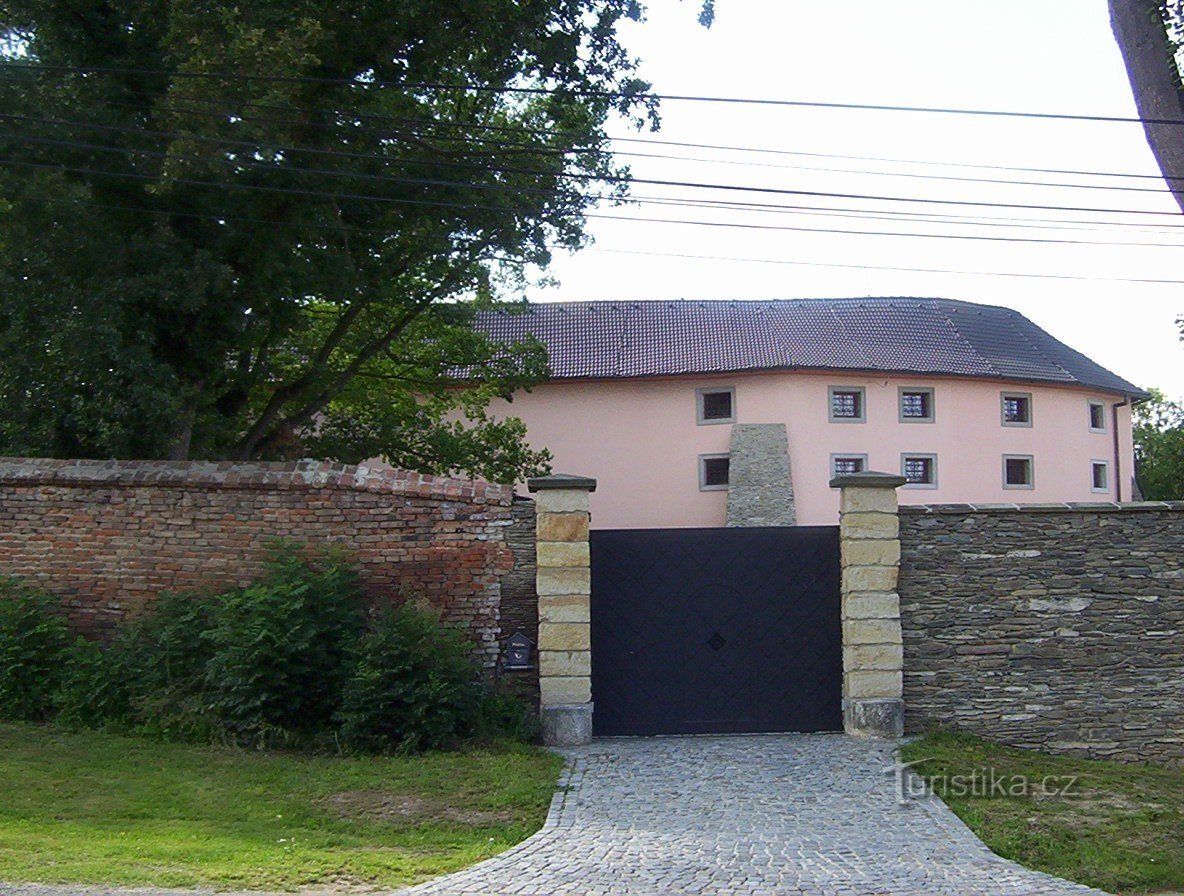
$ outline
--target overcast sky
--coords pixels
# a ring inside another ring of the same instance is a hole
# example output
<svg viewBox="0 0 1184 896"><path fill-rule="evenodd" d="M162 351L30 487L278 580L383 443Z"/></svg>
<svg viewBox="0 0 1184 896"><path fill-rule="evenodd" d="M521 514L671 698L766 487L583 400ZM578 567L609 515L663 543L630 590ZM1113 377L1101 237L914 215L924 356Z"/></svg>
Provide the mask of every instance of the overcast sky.
<svg viewBox="0 0 1184 896"><path fill-rule="evenodd" d="M1184 311L1184 285L1117 282L1122 279L1184 279L1184 215L1156 179L1099 177L961 166L974 165L1152 175L1159 173L1138 125L667 101L659 134L639 134L620 123L613 136L779 151L763 153L619 142L618 151L683 158L623 157L637 178L823 192L1101 209L1088 212L941 205L634 185L636 197L822 206L840 215L782 209L759 211L648 203L600 210L605 215L756 225L746 228L593 219L589 224L595 248L557 258L552 270L561 285L530 290L531 300L934 296L1007 306L1019 310L1059 338L1135 383L1184 397L1184 349L1173 320ZM626 29L626 39L658 93L1128 116L1136 114L1120 56L1110 33L1105 0L999 0L958 4L942 0L849 0L843 4L776 0L718 0L716 25L707 31L695 23L698 0L653 0L647 24ZM1081 241L1103 245L820 233L765 228L815 228ZM976 223L893 216L901 212L975 217ZM1039 181L1036 185L939 180L935 177ZM1057 275L1082 279L988 276L981 272ZM882 268L925 268L977 273L943 274ZM1117 210L1164 211L1171 215L1124 215ZM1048 186L1050 182L1108 188Z"/></svg>

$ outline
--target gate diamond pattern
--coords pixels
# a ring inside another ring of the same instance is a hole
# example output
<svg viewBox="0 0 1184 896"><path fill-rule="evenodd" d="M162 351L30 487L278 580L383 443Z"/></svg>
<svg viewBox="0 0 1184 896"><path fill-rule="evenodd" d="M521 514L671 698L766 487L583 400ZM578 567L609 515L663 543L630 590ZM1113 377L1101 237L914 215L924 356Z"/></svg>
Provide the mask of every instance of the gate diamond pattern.
<svg viewBox="0 0 1184 896"><path fill-rule="evenodd" d="M592 683L596 735L626 735L841 730L841 654L838 534L837 527L636 530L602 530L592 532Z"/></svg>

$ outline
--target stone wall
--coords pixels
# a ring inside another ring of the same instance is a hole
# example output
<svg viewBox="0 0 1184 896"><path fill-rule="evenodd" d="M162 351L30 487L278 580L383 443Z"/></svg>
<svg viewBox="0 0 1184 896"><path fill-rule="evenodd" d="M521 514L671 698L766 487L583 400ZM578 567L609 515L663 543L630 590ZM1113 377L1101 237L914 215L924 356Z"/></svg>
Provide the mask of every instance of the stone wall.
<svg viewBox="0 0 1184 896"><path fill-rule="evenodd" d="M537 708L539 700L538 646L539 642L539 617L536 587L536 514L534 501L527 498L516 497L512 506L512 521L506 532L507 543L514 555L514 566L501 580L501 643L504 651L505 641L516 632L521 632L530 640L534 648L532 668L527 670L507 670L500 673L501 683L507 691L523 698Z"/></svg>
<svg viewBox="0 0 1184 896"><path fill-rule="evenodd" d="M65 598L73 626L90 637L107 638L125 616L142 610L160 591L207 591L244 584L261 573L268 548L278 540L344 546L360 564L362 585L371 600L394 600L420 595L439 608L445 620L467 626L477 644L476 653L488 667L496 662L500 632L499 607L503 578L512 572L516 558L507 543L513 494L508 487L433 477L402 471L307 461L289 463L122 462L0 459L0 574L32 578Z"/></svg>
<svg viewBox="0 0 1184 896"><path fill-rule="evenodd" d="M900 609L903 633L906 731L953 725L1011 745L1124 760L1184 763L1184 503L901 507Z"/></svg>

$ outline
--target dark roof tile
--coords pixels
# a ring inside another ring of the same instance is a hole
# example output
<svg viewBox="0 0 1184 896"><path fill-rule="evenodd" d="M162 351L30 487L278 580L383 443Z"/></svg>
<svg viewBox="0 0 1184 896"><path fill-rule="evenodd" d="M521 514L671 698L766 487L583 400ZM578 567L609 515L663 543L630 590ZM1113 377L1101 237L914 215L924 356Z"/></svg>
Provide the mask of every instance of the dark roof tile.
<svg viewBox="0 0 1184 896"><path fill-rule="evenodd" d="M477 326L498 340L511 342L532 334L548 347L553 378L622 378L777 369L815 369L938 374L1058 383L1076 383L1103 390L1140 396L1146 393L1052 337L1021 314L1006 308L948 300L916 298L870 298L821 300L670 301L535 303L520 311L482 311Z"/></svg>

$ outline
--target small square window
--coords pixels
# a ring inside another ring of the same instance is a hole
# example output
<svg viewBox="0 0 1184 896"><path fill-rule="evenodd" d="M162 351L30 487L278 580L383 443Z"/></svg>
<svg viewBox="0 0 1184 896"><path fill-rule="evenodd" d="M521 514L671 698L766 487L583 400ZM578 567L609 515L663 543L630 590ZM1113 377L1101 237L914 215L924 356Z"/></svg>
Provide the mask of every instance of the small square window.
<svg viewBox="0 0 1184 896"><path fill-rule="evenodd" d="M1033 460L1031 456L1019 456L1012 455L1003 457L1003 482L1004 488L1019 489L1030 489L1034 487L1033 468Z"/></svg>
<svg viewBox="0 0 1184 896"><path fill-rule="evenodd" d="M865 422L865 389L857 387L830 387L829 391L830 419L836 422Z"/></svg>
<svg viewBox="0 0 1184 896"><path fill-rule="evenodd" d="M1001 393L1002 409L1002 425L1017 426L1032 426L1032 399L1030 393Z"/></svg>
<svg viewBox="0 0 1184 896"><path fill-rule="evenodd" d="M928 454L910 454L901 456L901 473L907 480L906 487L937 488L937 460L936 455Z"/></svg>
<svg viewBox="0 0 1184 896"><path fill-rule="evenodd" d="M861 473L867 469L867 455L831 455L832 476Z"/></svg>
<svg viewBox="0 0 1184 896"><path fill-rule="evenodd" d="M698 424L735 423L735 402L734 387L713 389L702 389L696 390L697 411Z"/></svg>
<svg viewBox="0 0 1184 896"><path fill-rule="evenodd" d="M1109 493L1108 470L1108 463L1104 461L1096 461L1091 461L1091 491L1097 493Z"/></svg>
<svg viewBox="0 0 1184 896"><path fill-rule="evenodd" d="M714 490L727 490L729 483L729 455L700 455L699 460L699 486L701 491Z"/></svg>
<svg viewBox="0 0 1184 896"><path fill-rule="evenodd" d="M1106 409L1104 403L1093 401L1089 401L1089 427L1092 432L1106 432Z"/></svg>
<svg viewBox="0 0 1184 896"><path fill-rule="evenodd" d="M920 388L904 387L899 390L899 417L902 422L934 422L934 393L932 388Z"/></svg>

